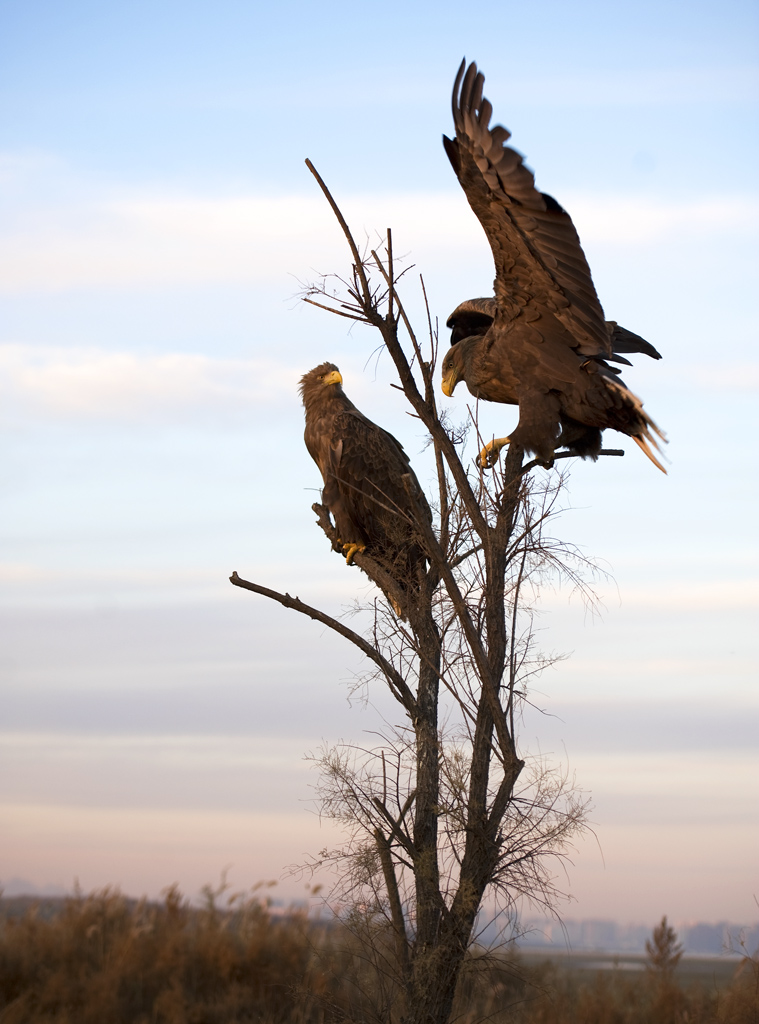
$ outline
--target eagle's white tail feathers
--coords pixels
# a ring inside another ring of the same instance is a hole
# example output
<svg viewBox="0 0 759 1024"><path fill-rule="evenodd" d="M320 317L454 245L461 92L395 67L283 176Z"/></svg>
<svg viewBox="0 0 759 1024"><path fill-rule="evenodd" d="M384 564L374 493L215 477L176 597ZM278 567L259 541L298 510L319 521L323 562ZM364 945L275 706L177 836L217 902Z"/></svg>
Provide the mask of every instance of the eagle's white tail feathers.
<svg viewBox="0 0 759 1024"><path fill-rule="evenodd" d="M666 475L667 471L655 456L651 450L648 442L649 438L656 448L660 451L659 446L653 438L642 437L633 435L633 439L644 453L652 462L656 466ZM645 434L649 434L647 430Z"/></svg>
<svg viewBox="0 0 759 1024"><path fill-rule="evenodd" d="M662 455L662 450L659 442L668 443L665 434L644 410L642 401L624 385L615 380L608 380L606 384L616 391L626 406L632 404L643 422L642 426L638 434L630 435L651 462L666 475L667 471L655 455L651 446Z"/></svg>

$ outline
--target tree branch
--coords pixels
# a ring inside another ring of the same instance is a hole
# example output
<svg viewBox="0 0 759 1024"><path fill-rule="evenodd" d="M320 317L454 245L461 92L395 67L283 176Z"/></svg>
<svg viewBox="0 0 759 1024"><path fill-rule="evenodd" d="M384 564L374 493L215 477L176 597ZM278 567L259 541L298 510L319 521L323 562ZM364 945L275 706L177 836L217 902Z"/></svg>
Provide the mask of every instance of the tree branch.
<svg viewBox="0 0 759 1024"><path fill-rule="evenodd" d="M239 577L236 571L230 576L230 582L234 585L251 591L307 616L325 625L348 640L361 650L382 672L389 685L412 718L416 716L416 701L411 691L403 678L387 660L370 644L361 636L334 618L288 594L283 594Z"/></svg>
<svg viewBox="0 0 759 1024"><path fill-rule="evenodd" d="M315 301L315 300L304 296L302 301L339 316L345 317L361 323L367 323L365 317L348 313L342 311Z"/></svg>
<svg viewBox="0 0 759 1024"><path fill-rule="evenodd" d="M474 658L481 681L504 753L512 750L513 742L505 722L504 712L498 697L498 680L493 678L490 663L480 637L469 610L444 554L430 525L420 519L419 524L423 532L424 542L433 563L438 571L456 611L457 616L464 630L468 644ZM404 475L403 480L410 502L415 503L415 498L410 483L410 476Z"/></svg>
<svg viewBox="0 0 759 1024"><path fill-rule="evenodd" d="M548 462L535 458L522 467L522 475L537 467L549 469L553 466L554 462L561 459L582 457L573 452L568 451L554 454L553 458ZM597 454L600 456L606 456L623 457L625 454L624 450L618 449L601 449Z"/></svg>
<svg viewBox="0 0 759 1024"><path fill-rule="evenodd" d="M376 808L382 815L391 829L391 833L406 852L412 861L415 859L415 851L412 843L407 835L402 831L401 826L406 810L403 811L397 822L390 813L382 800L375 796L371 799ZM412 803L416 793L415 789L406 801L407 807Z"/></svg>
<svg viewBox="0 0 759 1024"><path fill-rule="evenodd" d="M397 580L378 563L369 552L355 551L351 561L358 566L378 587L402 609L407 601L408 595L398 584ZM318 503L314 503L311 508L317 515L319 525L331 543L333 550L342 554L342 547L339 541L336 529L331 520L328 508ZM393 513L397 509L387 509Z"/></svg>
<svg viewBox="0 0 759 1024"><path fill-rule="evenodd" d="M390 842L382 833L380 829L375 829L374 836L378 854L383 873L390 909L391 919L395 936L396 953L404 981L407 985L410 974L409 946L402 906L392 858Z"/></svg>

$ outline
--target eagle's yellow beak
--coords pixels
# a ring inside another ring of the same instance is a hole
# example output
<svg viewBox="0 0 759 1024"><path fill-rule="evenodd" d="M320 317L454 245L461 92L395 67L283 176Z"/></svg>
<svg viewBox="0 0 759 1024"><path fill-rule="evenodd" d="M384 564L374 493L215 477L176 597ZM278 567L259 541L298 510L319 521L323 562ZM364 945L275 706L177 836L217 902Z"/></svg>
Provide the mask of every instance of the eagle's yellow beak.
<svg viewBox="0 0 759 1024"><path fill-rule="evenodd" d="M336 370L332 371L325 377L323 382L325 386L335 384L342 384L343 379L339 371Z"/></svg>
<svg viewBox="0 0 759 1024"><path fill-rule="evenodd" d="M455 368L452 368L447 374L443 376L441 387L443 392L447 397L451 397L458 382L458 377Z"/></svg>

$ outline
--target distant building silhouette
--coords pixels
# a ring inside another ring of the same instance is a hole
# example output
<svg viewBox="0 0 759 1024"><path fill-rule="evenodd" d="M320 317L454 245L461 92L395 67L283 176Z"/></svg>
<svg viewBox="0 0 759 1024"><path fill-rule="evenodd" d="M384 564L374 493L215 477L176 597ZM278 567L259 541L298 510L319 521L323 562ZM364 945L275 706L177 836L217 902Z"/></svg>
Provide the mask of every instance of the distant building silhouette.
<svg viewBox="0 0 759 1024"><path fill-rule="evenodd" d="M526 919L520 922L518 945L524 948L606 952L611 953L621 952L645 954L645 941L650 938L655 922L649 925L623 924L610 920L596 919L578 920L568 919L560 923L554 920ZM690 924L675 924L678 937L684 948L685 955L706 955L715 956L746 953L752 956L759 948L759 923L749 926L742 926L723 921L715 923L697 922ZM491 937L486 927L487 941Z"/></svg>

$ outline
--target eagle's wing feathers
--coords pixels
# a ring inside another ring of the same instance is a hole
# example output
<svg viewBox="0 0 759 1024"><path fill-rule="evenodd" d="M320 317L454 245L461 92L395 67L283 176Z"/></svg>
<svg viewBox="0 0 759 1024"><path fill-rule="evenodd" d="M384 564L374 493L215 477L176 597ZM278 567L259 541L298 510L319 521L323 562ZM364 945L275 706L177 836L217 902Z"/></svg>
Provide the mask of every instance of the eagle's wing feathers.
<svg viewBox="0 0 759 1024"><path fill-rule="evenodd" d="M554 199L536 189L532 172L525 166L522 155L505 144L511 133L503 126L488 127L493 108L482 96L484 77L473 62L465 71L463 61L454 85L453 102L456 142L447 142L446 149L471 206L484 228L492 249L496 267L495 290L500 309L508 315L530 315L526 308L532 298L549 309L572 335L577 351L588 356L608 355L612 352L603 313L580 242L570 217Z"/></svg>
<svg viewBox="0 0 759 1024"><path fill-rule="evenodd" d="M337 414L333 426L333 438L338 436L341 452L340 461L335 473L344 501L352 516L376 530L387 533L388 525L394 518L408 519L408 500L403 483L403 476L412 472L408 459L399 442L390 434L369 420L357 410L352 409Z"/></svg>
<svg viewBox="0 0 759 1024"><path fill-rule="evenodd" d="M643 353L655 359L660 359L661 355L653 345L638 335L621 326L613 321L608 321L606 327L610 330L611 344L614 353ZM630 361L623 359L617 359L617 361L628 363Z"/></svg>
<svg viewBox="0 0 759 1024"><path fill-rule="evenodd" d="M332 472L338 472L342 457L343 443L342 439L337 440L332 440L330 444L329 459L330 468Z"/></svg>

